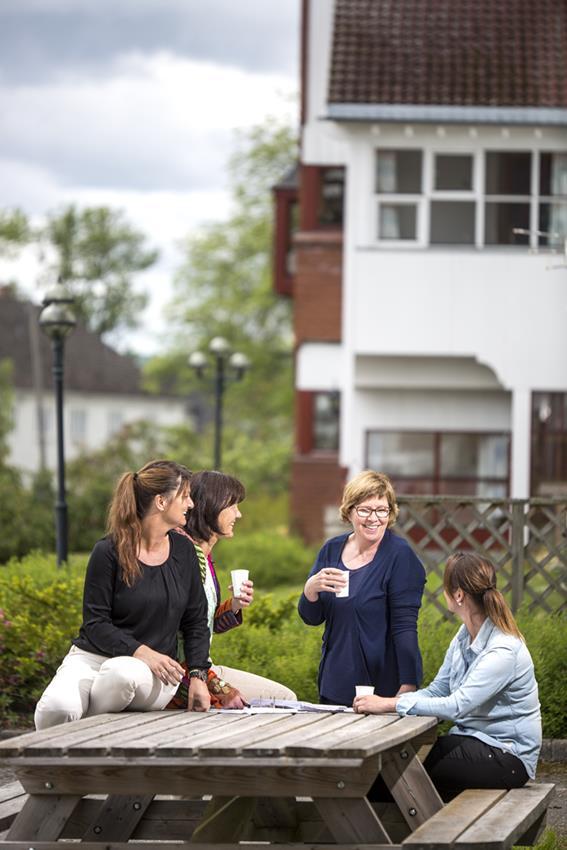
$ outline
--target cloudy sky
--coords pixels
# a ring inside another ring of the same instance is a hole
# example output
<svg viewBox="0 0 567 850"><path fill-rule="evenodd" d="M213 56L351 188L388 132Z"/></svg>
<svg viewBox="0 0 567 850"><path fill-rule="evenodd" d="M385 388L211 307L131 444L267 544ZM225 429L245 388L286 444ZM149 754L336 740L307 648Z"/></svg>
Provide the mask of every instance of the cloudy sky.
<svg viewBox="0 0 567 850"><path fill-rule="evenodd" d="M204 221L223 218L228 210L226 163L234 144L235 129L250 126L270 114L296 114L290 98L298 89L299 0L21 0L0 0L0 208L19 207L38 221L44 213L71 201L83 205L109 205L122 208L133 223L144 231L163 255L158 267L142 276L138 285L152 293L151 307L144 317L144 330L121 341L143 352L157 350L164 325L161 312L171 293L171 277L180 260L177 241ZM35 257L31 253L16 265L0 262L0 280L13 277L38 300Z"/></svg>

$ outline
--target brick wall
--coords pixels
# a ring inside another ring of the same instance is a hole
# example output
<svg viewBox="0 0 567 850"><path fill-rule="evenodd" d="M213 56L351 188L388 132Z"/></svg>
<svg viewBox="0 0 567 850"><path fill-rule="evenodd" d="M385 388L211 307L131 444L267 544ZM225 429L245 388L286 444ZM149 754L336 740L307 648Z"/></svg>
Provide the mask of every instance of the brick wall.
<svg viewBox="0 0 567 850"><path fill-rule="evenodd" d="M291 521L293 530L310 543L322 543L325 536L324 519L325 509L334 505L339 506L344 486L346 471L338 465L336 454L327 455L296 455L292 465L291 504Z"/></svg>
<svg viewBox="0 0 567 850"><path fill-rule="evenodd" d="M293 287L294 307L294 328L296 344L306 341L340 342L341 338L342 262L342 232L333 230L322 231L299 232L294 238L296 269Z"/></svg>

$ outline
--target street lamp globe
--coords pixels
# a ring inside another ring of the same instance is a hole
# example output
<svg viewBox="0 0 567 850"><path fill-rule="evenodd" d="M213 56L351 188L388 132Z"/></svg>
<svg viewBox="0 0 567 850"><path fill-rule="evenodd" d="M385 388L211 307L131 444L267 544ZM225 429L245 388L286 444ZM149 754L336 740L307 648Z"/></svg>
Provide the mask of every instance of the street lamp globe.
<svg viewBox="0 0 567 850"><path fill-rule="evenodd" d="M209 344L209 348L210 352L218 356L222 356L227 354L229 350L230 346L228 342L225 338L221 337L214 337Z"/></svg>
<svg viewBox="0 0 567 850"><path fill-rule="evenodd" d="M72 307L75 301L65 288L62 283L57 283L47 291L43 300L43 308L39 317L39 323L43 331L52 339L62 339L69 335L76 326L76 321Z"/></svg>
<svg viewBox="0 0 567 850"><path fill-rule="evenodd" d="M243 376L250 367L250 360L246 355L240 352L234 352L229 359L229 365L233 368L237 378L239 381Z"/></svg>

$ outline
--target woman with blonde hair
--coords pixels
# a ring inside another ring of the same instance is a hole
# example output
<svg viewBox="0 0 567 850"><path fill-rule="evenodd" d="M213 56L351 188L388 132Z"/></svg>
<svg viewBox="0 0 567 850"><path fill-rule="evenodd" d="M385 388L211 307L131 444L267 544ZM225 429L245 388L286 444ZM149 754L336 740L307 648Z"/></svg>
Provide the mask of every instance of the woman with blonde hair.
<svg viewBox="0 0 567 850"><path fill-rule="evenodd" d="M529 778L534 778L541 741L541 721L537 687L532 660L508 605L496 585L496 570L489 560L475 553L459 552L448 559L444 575L444 593L449 610L464 622L449 647L440 670L429 686L416 692L395 697L371 696L355 698L353 705L358 713L380 713L396 711L401 715L432 715L455 723L448 734L439 738L424 763L435 784L444 795L452 796L467 788L511 788L523 786Z"/></svg>
<svg viewBox="0 0 567 850"><path fill-rule="evenodd" d="M187 512L192 506L189 469L171 461L159 460L148 463L137 472L124 474L119 480L109 509L108 534L94 546L87 566L83 600L83 622L70 650L37 705L34 719L38 730L89 715L126 710L160 710L166 707L181 681L183 670L176 657L177 633L181 631L190 672L189 709L206 711L211 703L207 687L209 635L207 620L207 606L194 547L188 539L172 532L185 521Z"/></svg>
<svg viewBox="0 0 567 850"><path fill-rule="evenodd" d="M325 624L318 683L321 703L352 705L356 685L369 685L391 696L416 689L421 680L422 670L417 637L417 620L425 582L425 570L408 543L391 531L399 512L393 487L386 474L364 470L345 486L340 510L343 521L351 523L352 531L328 540L321 549L307 580L298 607L301 618L309 625Z"/></svg>

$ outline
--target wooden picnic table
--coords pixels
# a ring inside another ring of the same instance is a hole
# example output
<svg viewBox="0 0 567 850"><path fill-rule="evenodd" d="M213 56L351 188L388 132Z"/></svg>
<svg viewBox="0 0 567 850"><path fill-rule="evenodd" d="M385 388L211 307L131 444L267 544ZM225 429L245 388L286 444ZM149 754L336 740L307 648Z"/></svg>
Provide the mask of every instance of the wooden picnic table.
<svg viewBox="0 0 567 850"><path fill-rule="evenodd" d="M159 847L180 847L174 841L191 841L193 846L217 844L238 847L238 841L266 840L300 848L321 841L333 846L401 847L431 823L438 826L445 807L416 754L421 744L434 741L438 719L430 717L366 716L349 713L246 714L213 712L197 713L174 711L100 715L0 742L0 761L12 767L29 797L0 844L0 848L45 850L67 846L59 839L80 838L86 847L129 848L145 840L160 840ZM396 803L373 807L365 796L379 773ZM482 815L507 792L491 792L490 801L475 804ZM420 837L412 848L431 846ZM387 809L398 812L389 824ZM460 850L478 845L464 842Z"/></svg>

